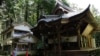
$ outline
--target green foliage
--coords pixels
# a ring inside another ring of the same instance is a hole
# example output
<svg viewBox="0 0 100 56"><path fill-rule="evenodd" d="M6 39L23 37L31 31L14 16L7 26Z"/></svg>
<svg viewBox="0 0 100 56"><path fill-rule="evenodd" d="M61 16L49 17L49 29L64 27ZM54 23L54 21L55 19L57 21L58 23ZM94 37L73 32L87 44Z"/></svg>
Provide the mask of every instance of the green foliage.
<svg viewBox="0 0 100 56"><path fill-rule="evenodd" d="M99 13L98 9L94 7L96 6L92 5L91 7L91 11L94 16L94 17L98 15Z"/></svg>
<svg viewBox="0 0 100 56"><path fill-rule="evenodd" d="M96 32L93 36L95 38L97 47L100 47L100 32Z"/></svg>
<svg viewBox="0 0 100 56"><path fill-rule="evenodd" d="M93 15L95 18L95 20L99 27L100 23L100 13L97 8L96 9L94 5L91 6L91 11Z"/></svg>
<svg viewBox="0 0 100 56"><path fill-rule="evenodd" d="M69 2L68 4L67 0L62 0L62 1L65 5L69 6Z"/></svg>
<svg viewBox="0 0 100 56"><path fill-rule="evenodd" d="M48 0L50 1L43 0L42 2L42 6L44 10L46 13L44 14L51 14L51 12L55 5L55 1L53 0Z"/></svg>

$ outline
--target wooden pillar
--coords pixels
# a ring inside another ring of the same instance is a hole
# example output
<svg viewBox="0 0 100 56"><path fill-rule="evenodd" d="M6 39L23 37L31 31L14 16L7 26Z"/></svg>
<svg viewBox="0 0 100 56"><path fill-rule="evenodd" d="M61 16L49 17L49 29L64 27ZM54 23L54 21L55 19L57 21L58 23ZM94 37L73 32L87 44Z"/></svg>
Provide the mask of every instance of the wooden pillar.
<svg viewBox="0 0 100 56"><path fill-rule="evenodd" d="M57 36L58 40L57 38L58 42L58 55L56 56L61 56L61 38L60 31L60 27L57 27Z"/></svg>
<svg viewBox="0 0 100 56"><path fill-rule="evenodd" d="M87 38L88 38L88 42L89 48L92 48L91 39L92 38L91 35L88 35Z"/></svg>
<svg viewBox="0 0 100 56"><path fill-rule="evenodd" d="M80 29L78 29L78 34L77 38L79 50L81 46L81 42L80 39L81 41L80 34Z"/></svg>
<svg viewBox="0 0 100 56"><path fill-rule="evenodd" d="M54 51L55 55L53 56L57 56L57 47L56 43L57 45L56 41L57 43L56 39L53 40L54 46ZM53 37L56 38L56 36Z"/></svg>
<svg viewBox="0 0 100 56"><path fill-rule="evenodd" d="M77 26L77 36L78 34L77 38L79 50L81 47L81 40L80 36L81 38L80 28L81 22L79 22L79 24Z"/></svg>
<svg viewBox="0 0 100 56"><path fill-rule="evenodd" d="M83 43L83 37L81 35L81 48L84 48Z"/></svg>
<svg viewBox="0 0 100 56"><path fill-rule="evenodd" d="M58 51L59 55L60 56L61 56L61 37L59 33L58 34L58 47L59 53Z"/></svg>
<svg viewBox="0 0 100 56"><path fill-rule="evenodd" d="M43 41L44 51L44 56L47 56L46 47L45 38L46 40L45 36L46 38L45 34L43 37Z"/></svg>
<svg viewBox="0 0 100 56"><path fill-rule="evenodd" d="M45 35L41 34L42 38L43 47L44 51L43 49L43 55L46 56L46 52L45 49L46 51L45 47L46 49L45 44Z"/></svg>
<svg viewBox="0 0 100 56"><path fill-rule="evenodd" d="M91 41L89 37L88 39L88 45L90 49L91 47Z"/></svg>

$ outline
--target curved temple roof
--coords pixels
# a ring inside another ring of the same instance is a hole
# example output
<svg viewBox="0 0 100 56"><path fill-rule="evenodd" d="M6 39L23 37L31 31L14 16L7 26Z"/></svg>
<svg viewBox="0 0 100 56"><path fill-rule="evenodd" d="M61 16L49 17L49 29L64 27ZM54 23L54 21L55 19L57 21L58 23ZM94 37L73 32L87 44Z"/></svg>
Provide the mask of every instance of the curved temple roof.
<svg viewBox="0 0 100 56"><path fill-rule="evenodd" d="M70 12L65 14L65 13L61 15L46 15L42 16L45 18L41 18L38 22L38 23L43 22L47 22L47 23L59 20L63 19L61 20L65 19L72 20L78 20L76 19L71 17L77 17L75 16L81 17L86 14L84 13L89 10L90 4L86 9L80 12ZM78 19L80 19L79 17Z"/></svg>
<svg viewBox="0 0 100 56"><path fill-rule="evenodd" d="M81 14L87 11L88 9L89 11L90 4L87 8L80 12L75 11L67 13L68 14L64 14L63 13L62 18L70 18L77 15Z"/></svg>

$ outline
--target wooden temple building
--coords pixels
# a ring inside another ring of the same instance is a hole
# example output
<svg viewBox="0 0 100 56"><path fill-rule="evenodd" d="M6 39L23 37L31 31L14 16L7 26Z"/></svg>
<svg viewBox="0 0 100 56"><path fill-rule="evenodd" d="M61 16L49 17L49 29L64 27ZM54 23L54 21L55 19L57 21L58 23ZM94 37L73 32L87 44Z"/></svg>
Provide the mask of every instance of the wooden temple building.
<svg viewBox="0 0 100 56"><path fill-rule="evenodd" d="M96 49L95 40L92 36L92 34L96 27L96 24L95 24L93 15L91 13L89 7L90 9L90 5L85 9L83 11L79 12L73 10L69 7L59 2L58 2L55 7L53 11L53 14L51 15L42 15L39 19L37 25L33 28L31 29L36 37L42 41L43 45L42 52L43 52L43 56L90 56L94 55L95 56L95 51L89 52L90 51L93 49L93 50Z"/></svg>
<svg viewBox="0 0 100 56"><path fill-rule="evenodd" d="M34 51L36 44L36 38L35 38L30 30L30 28L31 28L33 27L26 22L18 23L19 22L14 22L11 20L7 20L2 23L2 28L3 28L1 33L2 45L2 51L9 55L13 55L13 52L16 51L16 55L18 56L19 54L19 56L24 55L25 56L26 54L26 52L27 50L29 55L34 55L35 51Z"/></svg>

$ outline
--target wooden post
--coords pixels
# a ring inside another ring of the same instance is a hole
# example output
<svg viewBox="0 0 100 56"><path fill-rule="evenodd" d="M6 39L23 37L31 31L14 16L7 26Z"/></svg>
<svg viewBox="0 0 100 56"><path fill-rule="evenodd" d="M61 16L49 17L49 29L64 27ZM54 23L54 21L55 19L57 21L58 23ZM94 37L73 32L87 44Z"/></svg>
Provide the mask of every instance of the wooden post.
<svg viewBox="0 0 100 56"><path fill-rule="evenodd" d="M81 45L81 41L79 40L81 40L80 36L81 38L80 27L81 22L80 21L77 27L77 31L78 37L77 35L78 46L80 50Z"/></svg>
<svg viewBox="0 0 100 56"><path fill-rule="evenodd" d="M57 36L58 40L57 38L58 42L58 56L61 56L61 38L60 31L60 27L57 27Z"/></svg>
<svg viewBox="0 0 100 56"><path fill-rule="evenodd" d="M78 34L77 38L78 44L79 50L81 46L80 37L80 30L78 28Z"/></svg>
<svg viewBox="0 0 100 56"><path fill-rule="evenodd" d="M88 42L89 48L92 48L91 43L91 35L88 35L87 39L88 37Z"/></svg>
<svg viewBox="0 0 100 56"><path fill-rule="evenodd" d="M43 35L42 39L43 37L43 42L44 52L44 56L46 56L46 54L45 47L46 49L45 44L45 35Z"/></svg>
<svg viewBox="0 0 100 56"><path fill-rule="evenodd" d="M57 50L56 46L57 48L56 43L56 39L53 40L54 47L54 51L55 55L53 56L57 56ZM55 36L54 34L54 38L57 38Z"/></svg>
<svg viewBox="0 0 100 56"><path fill-rule="evenodd" d="M81 36L81 48L84 48L84 44L82 43L84 43L83 38L83 36Z"/></svg>
<svg viewBox="0 0 100 56"><path fill-rule="evenodd" d="M61 56L61 38L59 32L58 32L57 36L58 34L58 50L59 52L58 51L59 55L57 56Z"/></svg>
<svg viewBox="0 0 100 56"><path fill-rule="evenodd" d="M47 56L46 44L45 40L46 42L46 35L43 36L43 40L44 52L44 56Z"/></svg>

